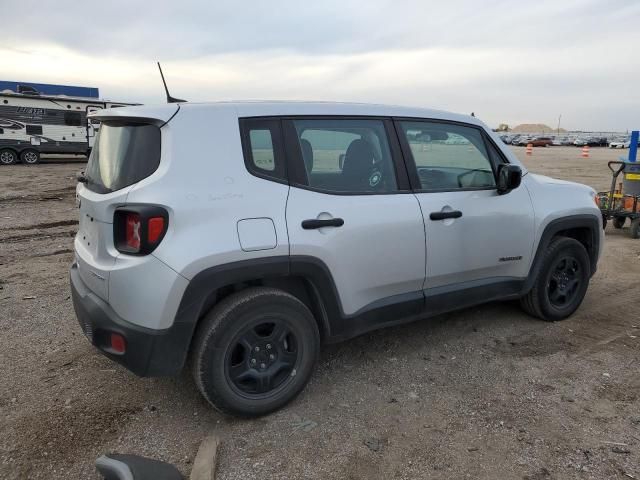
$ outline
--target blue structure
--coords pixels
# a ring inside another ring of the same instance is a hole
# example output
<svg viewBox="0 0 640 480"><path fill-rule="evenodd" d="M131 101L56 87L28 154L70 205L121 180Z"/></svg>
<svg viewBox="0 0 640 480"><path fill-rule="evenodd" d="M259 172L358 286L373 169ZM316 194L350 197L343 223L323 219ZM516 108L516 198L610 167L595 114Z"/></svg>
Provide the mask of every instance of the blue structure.
<svg viewBox="0 0 640 480"><path fill-rule="evenodd" d="M632 131L631 135L629 151L628 162L635 163L637 158L637 154L639 135L639 131Z"/></svg>
<svg viewBox="0 0 640 480"><path fill-rule="evenodd" d="M26 82L4 81L0 81L0 91L5 90L10 90L17 93L27 93L35 91L44 95L63 95L79 97L99 98L99 92L98 88L91 87L69 86L64 85L44 84Z"/></svg>

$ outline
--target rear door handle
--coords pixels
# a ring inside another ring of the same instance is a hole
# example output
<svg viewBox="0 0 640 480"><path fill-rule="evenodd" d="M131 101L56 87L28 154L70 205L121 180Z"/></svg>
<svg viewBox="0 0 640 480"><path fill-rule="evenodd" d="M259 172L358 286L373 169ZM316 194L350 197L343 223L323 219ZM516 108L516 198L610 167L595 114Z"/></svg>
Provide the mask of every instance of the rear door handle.
<svg viewBox="0 0 640 480"><path fill-rule="evenodd" d="M340 227L344 224L344 220L341 218L333 218L331 219L311 219L303 220L301 224L303 229L307 230L312 229L317 229L325 227Z"/></svg>
<svg viewBox="0 0 640 480"><path fill-rule="evenodd" d="M462 212L457 210L453 210L455 211L444 211L434 212L430 213L430 220L435 221L453 218L453 219L462 217Z"/></svg>

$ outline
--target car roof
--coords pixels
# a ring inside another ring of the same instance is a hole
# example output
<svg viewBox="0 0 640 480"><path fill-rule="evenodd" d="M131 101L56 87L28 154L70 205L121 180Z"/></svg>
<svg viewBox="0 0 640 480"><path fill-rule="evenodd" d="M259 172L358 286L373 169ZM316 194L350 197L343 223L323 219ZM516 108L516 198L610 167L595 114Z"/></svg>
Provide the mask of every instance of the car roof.
<svg viewBox="0 0 640 480"><path fill-rule="evenodd" d="M135 118L155 119L167 123L178 112L198 111L199 115L208 110L213 116L217 112L228 115L231 109L238 118L251 117L288 116L306 115L313 116L364 116L432 119L459 122L475 125L484 128L487 133L499 141L498 136L486 125L480 120L473 116L433 109L411 107L392 105L338 102L278 101L251 101L206 102L200 103L191 102L137 106L102 110L88 115L99 120L137 117ZM525 174L528 170L511 150L503 151L510 162L520 166Z"/></svg>
<svg viewBox="0 0 640 480"><path fill-rule="evenodd" d="M365 116L388 116L414 118L428 118L455 121L484 126L482 122L473 116L432 109L392 105L338 102L276 101L227 101L223 102L205 102L201 103L191 102L174 104L149 105L130 107L122 107L115 110L106 110L93 113L89 115L96 118L119 117L127 116L153 118L166 121L176 112L177 105L184 111L209 109L213 113L218 110L234 109L240 117L303 115L342 115Z"/></svg>

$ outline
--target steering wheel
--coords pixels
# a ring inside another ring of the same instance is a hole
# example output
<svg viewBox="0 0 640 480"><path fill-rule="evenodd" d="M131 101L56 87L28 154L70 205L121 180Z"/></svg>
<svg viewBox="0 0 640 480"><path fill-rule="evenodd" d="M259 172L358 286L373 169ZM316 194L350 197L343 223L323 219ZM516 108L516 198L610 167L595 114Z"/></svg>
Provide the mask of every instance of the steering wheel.
<svg viewBox="0 0 640 480"><path fill-rule="evenodd" d="M421 185L424 189L430 189L442 187L442 185L446 184L447 177L445 173L439 170L423 168L419 170L419 174Z"/></svg>
<svg viewBox="0 0 640 480"><path fill-rule="evenodd" d="M488 173L486 170L482 169L470 169L458 175L457 176L457 181L458 185L460 188L464 188L462 184L462 178L467 175L478 172Z"/></svg>

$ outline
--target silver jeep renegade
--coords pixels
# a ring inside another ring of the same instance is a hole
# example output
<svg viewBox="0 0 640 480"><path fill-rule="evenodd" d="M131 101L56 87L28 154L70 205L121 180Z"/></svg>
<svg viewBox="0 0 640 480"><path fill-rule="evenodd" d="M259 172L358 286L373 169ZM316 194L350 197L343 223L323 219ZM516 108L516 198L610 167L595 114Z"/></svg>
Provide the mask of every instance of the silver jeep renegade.
<svg viewBox="0 0 640 480"><path fill-rule="evenodd" d="M602 222L592 188L529 173L488 127L476 118L432 110L362 104L245 102L126 107L91 114L102 123L89 162L77 188L80 216L71 281L75 311L85 335L104 354L142 376L175 375L190 361L195 381L205 398L220 411L246 416L262 415L284 406L304 388L318 359L322 343L344 340L364 332L496 300L519 299L526 312L547 321L563 320L580 307L603 246Z"/></svg>

